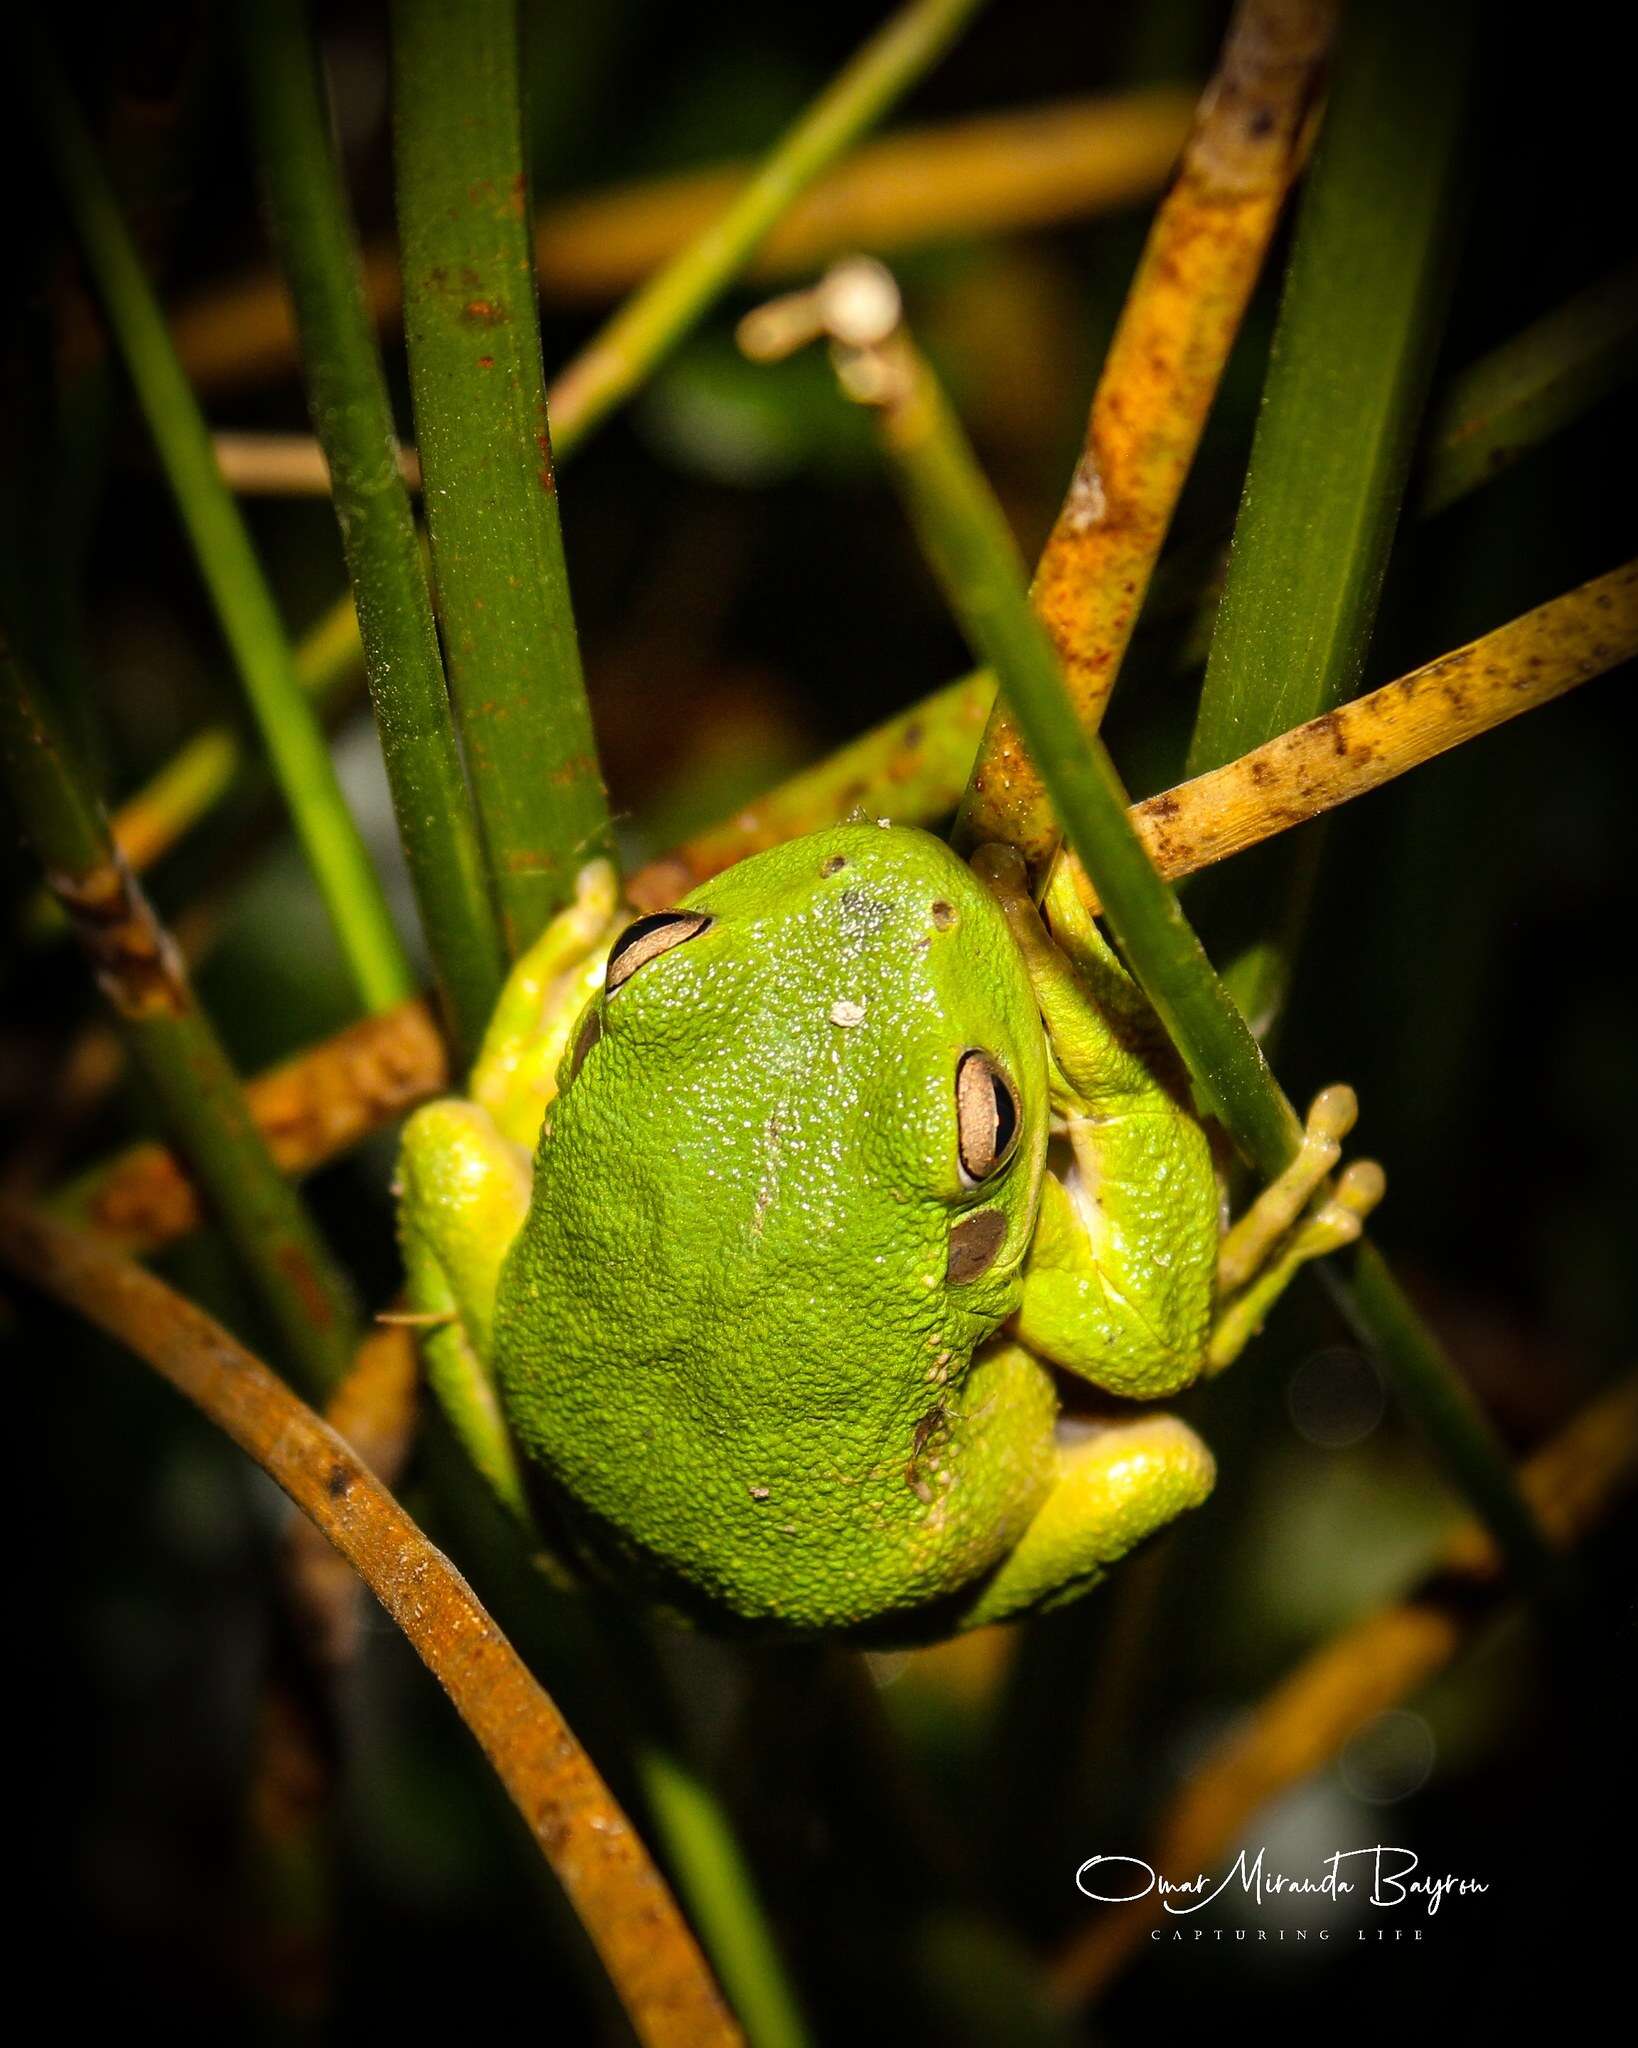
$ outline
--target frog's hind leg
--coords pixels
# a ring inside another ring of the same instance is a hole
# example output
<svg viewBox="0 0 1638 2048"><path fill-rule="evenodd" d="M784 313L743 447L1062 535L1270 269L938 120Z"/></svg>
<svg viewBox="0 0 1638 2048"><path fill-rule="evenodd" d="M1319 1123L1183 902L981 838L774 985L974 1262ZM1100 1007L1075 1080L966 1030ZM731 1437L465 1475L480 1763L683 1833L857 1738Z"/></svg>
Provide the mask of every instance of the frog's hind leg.
<svg viewBox="0 0 1638 2048"><path fill-rule="evenodd" d="M1054 1448L1055 1473L1048 1491L1014 1547L982 1583L958 1625L967 1629L1066 1604L1098 1584L1111 1566L1182 1513L1204 1502L1216 1476L1210 1452L1187 1425L1169 1414L1155 1413L1109 1423L1059 1422Z"/></svg>
<svg viewBox="0 0 1638 2048"><path fill-rule="evenodd" d="M579 870L574 900L553 918L513 966L498 1001L471 1076L470 1093L490 1113L500 1134L518 1144L532 1149L544 1114L555 1094L557 1075L571 1032L603 978L608 952L621 927L617 879L611 863L600 858Z"/></svg>
<svg viewBox="0 0 1638 2048"><path fill-rule="evenodd" d="M505 1504L527 1522L528 1512L522 1477L488 1366L500 1267L527 1211L530 1193L529 1158L500 1133L489 1113L474 1103L450 1098L425 1105L406 1124L399 1160L400 1230L411 1318L421 1329L421 1349L429 1381L469 1457Z"/></svg>

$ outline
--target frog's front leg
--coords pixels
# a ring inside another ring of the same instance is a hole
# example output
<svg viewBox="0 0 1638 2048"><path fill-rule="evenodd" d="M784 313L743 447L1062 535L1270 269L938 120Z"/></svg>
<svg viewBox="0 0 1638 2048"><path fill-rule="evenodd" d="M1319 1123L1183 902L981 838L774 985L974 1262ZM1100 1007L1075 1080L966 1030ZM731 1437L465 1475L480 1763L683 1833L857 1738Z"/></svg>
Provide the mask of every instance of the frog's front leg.
<svg viewBox="0 0 1638 2048"><path fill-rule="evenodd" d="M551 1100L571 1032L603 975L610 946L619 928L617 884L611 864L597 860L580 871L574 898L512 968L470 1078L472 1100L442 1100L421 1108L406 1125L399 1160L400 1227L411 1315L424 1329L421 1346L430 1382L470 1458L506 1504L527 1521L523 1480L498 1400L491 1367L495 1305L503 1260L525 1219L531 1192L530 1153Z"/></svg>
<svg viewBox="0 0 1638 2048"><path fill-rule="evenodd" d="M1181 1067L1145 1000L1107 946L1060 867L1047 891L1051 936L1030 899L1017 857L990 847L974 860L1004 911L1030 969L1053 1053L1055 1126L1068 1137L1074 1164L1062 1178L1047 1177L1016 1330L1034 1350L1113 1393L1145 1398L1175 1390L1237 1357L1302 1264L1354 1240L1385 1186L1381 1169L1369 1160L1349 1164L1326 1199L1314 1206L1358 1111L1352 1089L1331 1086L1315 1099L1298 1155L1219 1241L1220 1205L1206 1134L1189 1105Z"/></svg>
<svg viewBox="0 0 1638 2048"><path fill-rule="evenodd" d="M615 871L608 860L596 860L579 870L574 900L548 923L541 935L514 965L504 986L471 1075L471 1098L490 1112L499 1131L519 1146L533 1148L544 1113L556 1091L556 1080L573 1028L604 976L609 950L623 923Z"/></svg>
<svg viewBox="0 0 1638 2048"><path fill-rule="evenodd" d="M502 1134L490 1112L475 1102L451 1099L426 1104L411 1117L402 1136L398 1173L400 1236L410 1314L421 1330L420 1346L430 1385L470 1459L507 1507L527 1522L527 1502L517 1458L501 1411L490 1366L495 1306L502 1263L525 1218L531 1193L528 1153Z"/></svg>
<svg viewBox="0 0 1638 2048"><path fill-rule="evenodd" d="M1026 962L1048 1037L1054 1136L1067 1151L1067 1165L1047 1173L1014 1330L1031 1350L1111 1393L1145 1399L1176 1391L1199 1377L1211 1332L1221 1203L1209 1139L1191 1104L1182 1066L1151 1009L1077 902L1065 901L1055 937L1049 934L1029 895L1021 862L1006 849L982 848L973 864L997 898Z"/></svg>

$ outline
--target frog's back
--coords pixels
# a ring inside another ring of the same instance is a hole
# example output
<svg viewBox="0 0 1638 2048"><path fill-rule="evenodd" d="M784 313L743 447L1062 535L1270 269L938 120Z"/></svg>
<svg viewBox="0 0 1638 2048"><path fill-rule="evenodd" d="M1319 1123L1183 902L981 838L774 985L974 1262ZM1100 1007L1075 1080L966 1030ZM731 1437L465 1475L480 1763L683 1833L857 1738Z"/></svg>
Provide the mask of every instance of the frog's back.
<svg viewBox="0 0 1638 2048"><path fill-rule="evenodd" d="M537 1155L532 1207L501 1282L496 1360L513 1426L568 1506L571 1537L606 1568L644 1582L655 1597L713 1618L797 1629L851 1626L943 1593L1002 1554L1024 1509L960 1483L965 1365L1016 1304L1045 1147L1044 1053L1028 979L998 910L949 849L922 832L854 826L814 835L745 862L685 900L683 924L649 927L627 958L661 947L623 975L619 947L581 1065L550 1111ZM973 1052L995 1068L1019 1126L998 1169L977 1179L966 1170L958 1077Z"/></svg>

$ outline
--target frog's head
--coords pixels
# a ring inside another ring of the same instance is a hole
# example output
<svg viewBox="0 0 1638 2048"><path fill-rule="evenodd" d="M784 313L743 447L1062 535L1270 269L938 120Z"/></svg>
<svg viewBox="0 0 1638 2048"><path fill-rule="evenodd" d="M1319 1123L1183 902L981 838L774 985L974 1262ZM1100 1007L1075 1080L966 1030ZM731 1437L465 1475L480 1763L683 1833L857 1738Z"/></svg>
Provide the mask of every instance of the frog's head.
<svg viewBox="0 0 1638 2048"><path fill-rule="evenodd" d="M574 1041L537 1161L534 1226L560 1239L557 1258L594 1271L597 1320L624 1319L637 1348L677 1350L708 1327L777 1347L811 1331L831 1371L880 1372L889 1357L919 1373L927 1346L964 1358L1014 1307L1037 1206L1049 1122L1043 1037L1026 970L1000 912L968 868L938 839L916 830L850 824L809 836L745 860L668 910L638 918L613 946L604 987Z"/></svg>

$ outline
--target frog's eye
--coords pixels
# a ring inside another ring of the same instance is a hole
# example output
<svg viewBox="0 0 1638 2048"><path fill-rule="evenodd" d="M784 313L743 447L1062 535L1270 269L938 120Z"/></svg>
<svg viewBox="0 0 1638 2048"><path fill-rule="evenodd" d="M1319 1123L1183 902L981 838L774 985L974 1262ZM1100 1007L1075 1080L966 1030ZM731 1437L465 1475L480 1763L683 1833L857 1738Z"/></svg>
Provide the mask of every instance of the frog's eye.
<svg viewBox="0 0 1638 2048"><path fill-rule="evenodd" d="M1010 1156L1019 1134L1021 1116L1017 1095L1006 1073L985 1053L975 1050L964 1053L957 1068L956 1093L959 1159L964 1180L975 1185L992 1176Z"/></svg>
<svg viewBox="0 0 1638 2048"><path fill-rule="evenodd" d="M641 968L657 957L697 936L714 922L708 915L671 910L640 917L626 928L612 949L607 966L605 984L606 994L612 995Z"/></svg>

